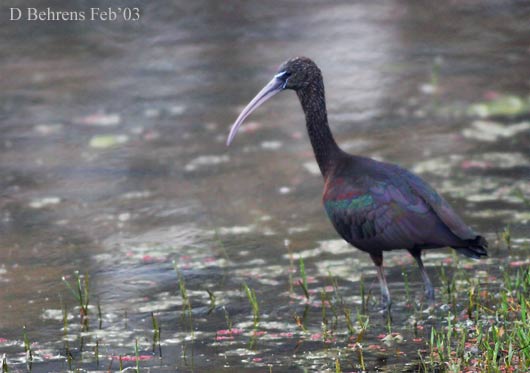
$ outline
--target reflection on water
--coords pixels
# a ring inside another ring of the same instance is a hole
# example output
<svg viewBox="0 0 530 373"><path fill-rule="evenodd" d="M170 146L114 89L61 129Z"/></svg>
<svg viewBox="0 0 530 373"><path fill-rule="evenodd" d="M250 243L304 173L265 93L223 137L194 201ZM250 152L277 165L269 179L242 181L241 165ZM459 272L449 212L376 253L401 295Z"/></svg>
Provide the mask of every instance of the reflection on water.
<svg viewBox="0 0 530 373"><path fill-rule="evenodd" d="M48 360L61 352L61 302L76 306L59 279L78 270L91 276L91 291L104 310L103 329L97 332L109 356L132 353L135 335L139 337L142 350L150 350L150 312L156 312L162 323L163 345L176 353L152 364L168 367L217 364L220 355L228 367L298 365L323 370L328 356L311 337L301 348L296 345L302 335L292 316L304 312L305 301L289 290L290 276L297 271L299 257L305 258L306 272L314 277L311 290L327 286L330 271L336 278L345 303L353 307L360 302L359 282L362 274L371 288L376 274L366 256L338 241L320 206L321 181L315 166L296 96L286 93L255 114L230 149L224 147L227 130L241 108L286 57L303 54L316 60L324 72L331 123L336 136L348 151L397 162L424 176L453 202L466 221L491 238L510 223L515 237L529 238L530 126L525 108L500 117L465 117L470 105L508 93L525 99L528 94L528 7L522 2L487 2L486 6L470 1L428 5L395 3L306 2L301 4L238 1L229 3L206 1L142 4L142 20L137 23L5 23L0 32L3 52L0 67L0 153L0 351L21 352L9 341L20 341L22 324L41 348L41 358ZM188 333L181 328L182 300L172 262L182 273L192 300L195 334L194 353L201 363L186 355ZM421 294L420 280L413 265L399 255L388 255L390 288L396 299L404 299L401 271L410 271L412 291ZM252 329L248 303L240 289L243 281L256 291L262 310L261 330L267 332L255 350L246 344ZM403 364L408 360L374 352L370 358L375 365ZM310 333L319 331L318 308L309 312ZM503 254L493 249L493 259L474 264L478 274ZM428 255L426 263L434 269L448 253ZM67 8L87 8L87 1L55 2ZM64 369L64 359L52 359L48 369ZM243 332L218 333L231 322ZM405 325L406 316L396 316L395 325ZM210 310L212 300L206 290L215 293L215 306ZM45 8L49 3L43 0L34 4ZM417 359L414 350L408 361Z"/></svg>

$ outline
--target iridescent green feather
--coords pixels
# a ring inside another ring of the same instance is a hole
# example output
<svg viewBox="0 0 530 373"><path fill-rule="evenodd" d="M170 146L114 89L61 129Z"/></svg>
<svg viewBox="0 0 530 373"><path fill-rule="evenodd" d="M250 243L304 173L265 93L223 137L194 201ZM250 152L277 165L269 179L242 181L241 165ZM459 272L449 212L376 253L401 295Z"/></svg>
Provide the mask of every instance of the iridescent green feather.
<svg viewBox="0 0 530 373"><path fill-rule="evenodd" d="M329 216L333 216L335 212L343 211L346 210L350 211L355 210L360 210L370 206L374 203L373 197L369 194L365 194L352 199L334 200L329 200L324 203L326 211Z"/></svg>

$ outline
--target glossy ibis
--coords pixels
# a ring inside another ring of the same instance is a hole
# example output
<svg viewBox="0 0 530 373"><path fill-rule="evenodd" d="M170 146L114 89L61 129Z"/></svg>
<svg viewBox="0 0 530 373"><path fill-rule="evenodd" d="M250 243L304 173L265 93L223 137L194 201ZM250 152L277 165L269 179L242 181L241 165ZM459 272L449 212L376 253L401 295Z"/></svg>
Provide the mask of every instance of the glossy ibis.
<svg viewBox="0 0 530 373"><path fill-rule="evenodd" d="M328 216L339 235L350 244L370 255L377 268L377 275L380 285L383 308L390 309L391 300L383 270L383 251L407 249L419 265L425 288L425 295L430 305L434 305L434 289L422 262L421 254L424 249L450 247L471 258L487 257L487 241L472 231L438 193L422 179L399 166L345 153L335 142L328 124L323 81L321 71L313 61L304 57L296 57L282 64L278 72L244 109L233 125L227 140L227 146L231 143L244 120L263 103L279 92L290 89L296 92L305 114L307 129L317 162L324 179L323 203Z"/></svg>

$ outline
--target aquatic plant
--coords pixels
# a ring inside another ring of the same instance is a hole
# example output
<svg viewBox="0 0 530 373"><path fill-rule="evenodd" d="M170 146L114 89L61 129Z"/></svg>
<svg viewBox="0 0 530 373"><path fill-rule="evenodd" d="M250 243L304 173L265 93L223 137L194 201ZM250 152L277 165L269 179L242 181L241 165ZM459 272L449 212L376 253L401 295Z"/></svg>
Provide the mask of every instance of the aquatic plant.
<svg viewBox="0 0 530 373"><path fill-rule="evenodd" d="M26 362L28 370L30 371L32 370L33 358L33 352L28 338L26 325L24 325L23 328L23 335L24 349L26 356Z"/></svg>
<svg viewBox="0 0 530 373"><path fill-rule="evenodd" d="M78 301L80 309L80 321L83 326L83 331L88 331L89 327L89 278L88 273L84 276L79 273L79 271L74 271L74 285L72 286L68 280L63 276L62 280L65 285L70 291L74 298Z"/></svg>
<svg viewBox="0 0 530 373"><path fill-rule="evenodd" d="M5 353L2 356L1 360L2 372L3 373L8 373L9 371L7 360L7 357Z"/></svg>
<svg viewBox="0 0 530 373"><path fill-rule="evenodd" d="M162 356L161 341L161 329L160 324L158 318L153 314L155 313L151 312L151 317L153 333L152 344L152 349L154 354L155 350L155 347L158 346L159 355L160 357Z"/></svg>
<svg viewBox="0 0 530 373"><path fill-rule="evenodd" d="M307 278L305 270L305 266L304 261L302 257L300 257L299 262L299 267L301 279L299 282L299 284L302 289L307 300L311 299L310 298L310 297L307 284Z"/></svg>
<svg viewBox="0 0 530 373"><path fill-rule="evenodd" d="M245 281L244 283L243 281L243 288L248 299L252 309L253 319L253 326L256 330L259 324L260 317L259 310L259 305L255 291L253 289L249 288Z"/></svg>
<svg viewBox="0 0 530 373"><path fill-rule="evenodd" d="M177 266L175 261L173 262L174 268L177 274L178 281L178 285L182 301L183 314L185 317L189 327L191 336L194 336L193 324L192 315L192 307L191 303L186 286L185 280Z"/></svg>

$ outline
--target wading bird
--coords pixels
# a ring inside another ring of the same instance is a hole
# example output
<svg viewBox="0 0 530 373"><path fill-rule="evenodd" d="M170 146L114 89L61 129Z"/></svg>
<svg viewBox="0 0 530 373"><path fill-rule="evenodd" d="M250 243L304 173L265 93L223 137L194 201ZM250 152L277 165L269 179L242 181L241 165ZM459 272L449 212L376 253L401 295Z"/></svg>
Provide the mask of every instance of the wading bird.
<svg viewBox="0 0 530 373"><path fill-rule="evenodd" d="M347 154L339 148L333 137L328 124L323 81L321 71L313 61L304 57L295 57L282 64L278 72L242 111L230 130L226 145L231 143L244 120L263 103L279 92L289 89L295 91L305 114L307 130L317 162L324 179L323 203L328 216L339 235L350 244L363 251L369 253L376 267L381 290L382 308L390 310L391 300L383 270L383 251L404 249L409 251L419 265L425 288L425 295L430 305L434 305L434 290L421 258L422 250L449 247L466 256L477 259L487 255L487 241L472 231L438 193L421 178L398 166L364 157Z"/></svg>

